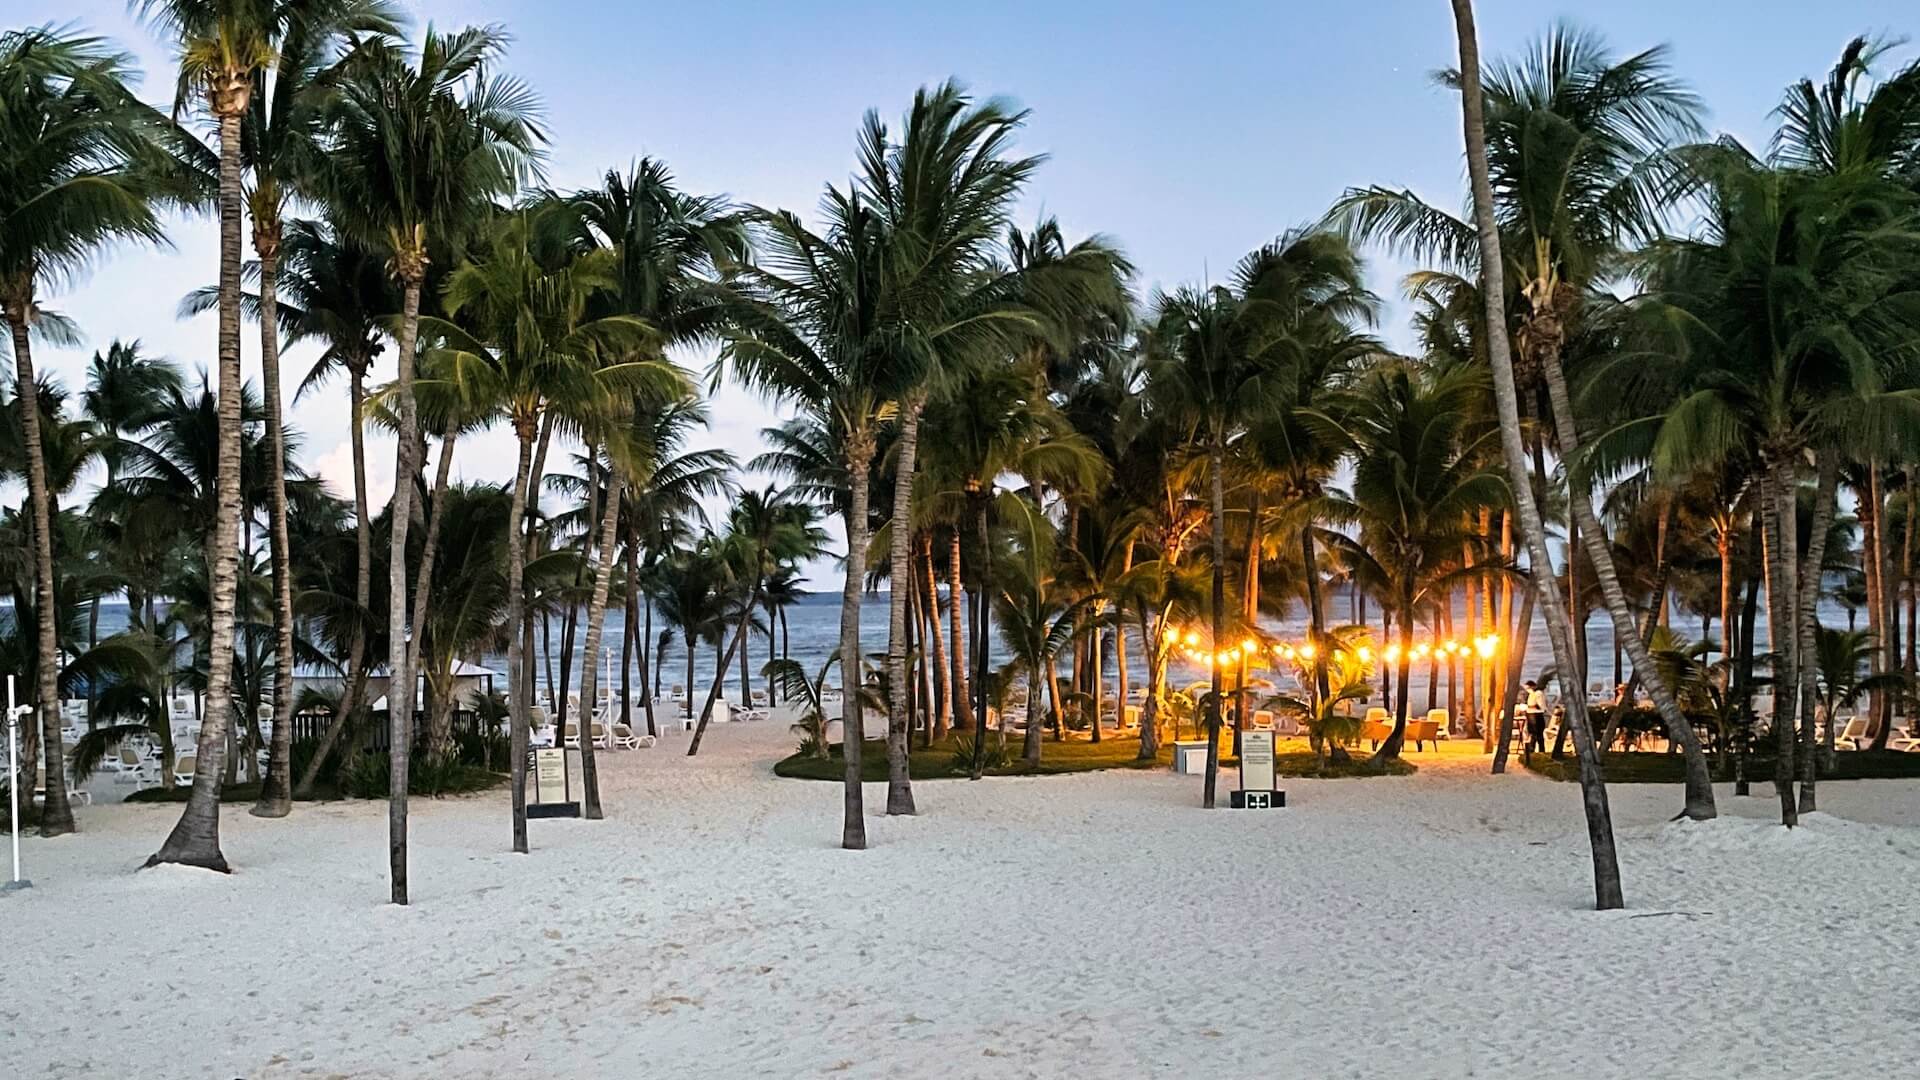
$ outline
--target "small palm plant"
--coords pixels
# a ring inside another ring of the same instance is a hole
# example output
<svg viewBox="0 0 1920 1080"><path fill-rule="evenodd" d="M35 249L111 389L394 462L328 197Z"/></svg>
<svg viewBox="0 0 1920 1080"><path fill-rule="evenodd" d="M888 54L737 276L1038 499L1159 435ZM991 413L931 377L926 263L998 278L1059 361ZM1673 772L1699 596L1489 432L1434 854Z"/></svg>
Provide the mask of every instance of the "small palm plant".
<svg viewBox="0 0 1920 1080"><path fill-rule="evenodd" d="M1359 737L1362 722L1360 717L1343 708L1349 702L1365 701L1372 693L1369 666L1358 649L1328 649L1308 681L1309 693L1304 697L1277 695L1265 701L1265 707L1277 709L1296 716L1307 730L1311 749L1322 763L1329 758L1342 761L1348 758L1345 746ZM1312 692L1314 681L1323 671L1327 682L1328 691L1324 695Z"/></svg>
<svg viewBox="0 0 1920 1080"><path fill-rule="evenodd" d="M810 677L800 661L784 658L770 660L762 669L763 675L778 694L800 706L799 720L790 729L802 738L800 751L822 760L828 759L827 726L829 719L824 701L826 681L840 654L836 649L821 666L816 674Z"/></svg>

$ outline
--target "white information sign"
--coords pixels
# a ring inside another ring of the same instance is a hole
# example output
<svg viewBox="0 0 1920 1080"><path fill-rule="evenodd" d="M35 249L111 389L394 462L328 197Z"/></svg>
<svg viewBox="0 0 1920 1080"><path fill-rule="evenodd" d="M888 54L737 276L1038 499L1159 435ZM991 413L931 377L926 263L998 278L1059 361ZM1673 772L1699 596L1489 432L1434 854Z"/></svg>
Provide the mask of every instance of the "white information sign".
<svg viewBox="0 0 1920 1080"><path fill-rule="evenodd" d="M558 801L565 798L566 784L564 751L560 747L536 750L535 774L537 802Z"/></svg>
<svg viewBox="0 0 1920 1080"><path fill-rule="evenodd" d="M1240 769L1241 789L1245 791L1269 792L1275 789L1274 733L1265 730L1242 731L1240 754Z"/></svg>

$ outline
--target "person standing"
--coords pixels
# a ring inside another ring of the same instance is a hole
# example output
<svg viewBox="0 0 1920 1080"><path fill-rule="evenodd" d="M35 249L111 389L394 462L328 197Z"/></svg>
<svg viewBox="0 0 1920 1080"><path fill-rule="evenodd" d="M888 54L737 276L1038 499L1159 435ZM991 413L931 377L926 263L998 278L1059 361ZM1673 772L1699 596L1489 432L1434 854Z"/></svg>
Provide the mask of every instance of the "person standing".
<svg viewBox="0 0 1920 1080"><path fill-rule="evenodd" d="M1530 680L1524 683L1527 739L1527 752L1545 752L1546 748L1544 738L1547 719L1546 697L1543 690L1536 681Z"/></svg>

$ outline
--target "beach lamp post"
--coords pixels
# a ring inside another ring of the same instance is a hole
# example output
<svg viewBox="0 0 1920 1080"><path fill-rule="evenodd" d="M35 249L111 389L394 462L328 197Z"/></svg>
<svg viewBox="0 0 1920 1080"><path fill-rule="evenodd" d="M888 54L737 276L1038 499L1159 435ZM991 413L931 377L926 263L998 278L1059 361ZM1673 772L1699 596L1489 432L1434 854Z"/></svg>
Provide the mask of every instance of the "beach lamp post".
<svg viewBox="0 0 1920 1080"><path fill-rule="evenodd" d="M15 676L9 675L7 679L7 703L6 722L8 734L8 769L9 785L12 871L10 880L0 887L0 894L30 888L32 883L21 876L19 835L20 825L20 809L18 795L18 729L23 716L33 711L30 705L15 705Z"/></svg>

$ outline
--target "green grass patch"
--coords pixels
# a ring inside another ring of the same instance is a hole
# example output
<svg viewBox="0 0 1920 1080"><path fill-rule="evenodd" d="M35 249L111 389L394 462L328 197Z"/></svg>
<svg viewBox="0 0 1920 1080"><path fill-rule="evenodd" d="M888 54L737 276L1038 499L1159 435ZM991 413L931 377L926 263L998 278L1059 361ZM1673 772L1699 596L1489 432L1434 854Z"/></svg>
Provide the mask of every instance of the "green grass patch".
<svg viewBox="0 0 1920 1080"><path fill-rule="evenodd" d="M1891 751L1839 751L1834 755L1832 769L1821 774L1821 780L1890 779L1920 778L1920 754ZM1679 784L1684 781L1684 763L1681 754L1610 752L1603 756L1603 768L1606 780L1611 783ZM1577 781L1577 764L1571 753L1561 760L1554 760L1548 753L1525 755L1523 763L1529 770L1553 780ZM1750 781L1757 783L1770 780L1774 769L1774 757L1751 756L1748 760L1746 772ZM1732 782L1731 764L1725 768L1715 767L1713 772L1715 781Z"/></svg>
<svg viewBox="0 0 1920 1080"><path fill-rule="evenodd" d="M1009 735L1003 764L983 770L988 776L1024 776L1055 775L1118 769L1172 768L1172 749L1164 745L1152 761L1139 761L1139 740L1135 737L1109 737L1096 744L1085 740L1054 741L1043 737L1040 766L1031 769L1021 756L1022 739ZM1387 762L1384 771L1371 767L1365 754L1356 754L1350 761L1321 763L1302 743L1300 750L1276 749L1275 770L1282 777L1330 778L1412 774L1417 767L1401 758ZM908 762L914 780L967 778L971 773L965 762L956 759L960 738L951 736L923 749L916 741ZM798 752L774 764L775 775L788 778L829 781L844 781L845 767L841 744L830 746L828 759ZM861 765L863 779L873 783L887 780L886 744L883 739L864 742ZM1237 768L1238 761L1229 752L1230 740L1222 737L1221 769ZM987 753L992 758L996 739L990 734Z"/></svg>

